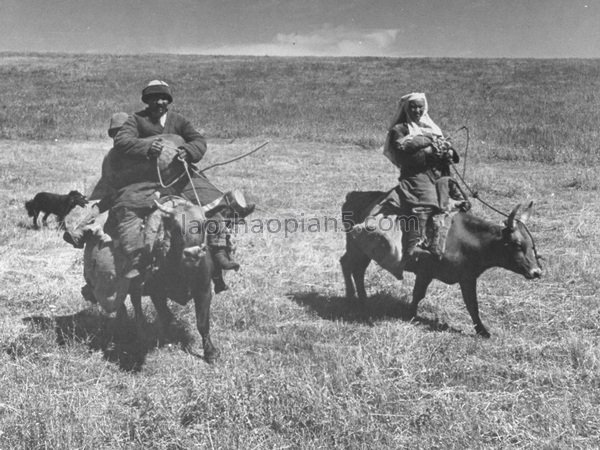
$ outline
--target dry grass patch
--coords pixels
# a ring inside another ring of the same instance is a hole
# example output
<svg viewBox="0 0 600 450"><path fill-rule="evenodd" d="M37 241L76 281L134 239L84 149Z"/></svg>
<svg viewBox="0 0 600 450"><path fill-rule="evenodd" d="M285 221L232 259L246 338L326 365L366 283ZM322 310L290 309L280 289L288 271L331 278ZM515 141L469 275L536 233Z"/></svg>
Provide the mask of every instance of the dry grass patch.
<svg viewBox="0 0 600 450"><path fill-rule="evenodd" d="M593 183L565 187L574 178L585 180L581 167L529 164L471 162L468 179L485 199L506 212L517 203L535 199L538 205L530 226L540 252L545 256L545 277L533 283L498 268L485 274L480 281L481 316L494 336L486 341L476 338L458 289L434 281L415 321L407 320L405 306L412 288L412 274L402 283L373 265L367 272L367 286L371 298L366 310L343 299L343 281L338 262L345 244L342 232L323 228L324 219L337 218L346 192L355 189L385 189L393 185L397 173L377 152L359 147L274 140L268 148L245 160L212 170L208 176L223 188L243 188L254 196L259 208L248 223L263 223L263 230L240 229L237 236L242 271L226 276L232 290L215 297L212 316L213 336L223 358L212 367L180 351L177 339L158 348L154 342L137 342L134 329L111 330L111 321L80 299L82 254L64 244L54 224L37 232L31 228L22 203L40 190L66 192L73 188L84 190L97 175L107 141L45 143L18 141L0 141L1 205L5 214L0 218L2 302L0 374L5 384L0 396L0 448L357 448L536 448L595 447L600 443L599 410L598 284L596 227L600 214ZM211 141L206 164L233 157L263 142L261 140ZM58 345L55 324L61 315L66 324L85 320L97 334L64 335L64 345ZM175 307L185 337L195 337L193 307ZM268 231L266 222L273 220L305 221L305 231ZM498 221L502 218L475 202L474 213ZM147 332L152 338L154 313L147 299L143 303L150 320ZM41 326L26 325L20 319L41 315ZM83 212L78 207L66 222L73 225ZM109 339L117 340L119 354L110 353ZM322 225L320 230L307 229L311 219Z"/></svg>

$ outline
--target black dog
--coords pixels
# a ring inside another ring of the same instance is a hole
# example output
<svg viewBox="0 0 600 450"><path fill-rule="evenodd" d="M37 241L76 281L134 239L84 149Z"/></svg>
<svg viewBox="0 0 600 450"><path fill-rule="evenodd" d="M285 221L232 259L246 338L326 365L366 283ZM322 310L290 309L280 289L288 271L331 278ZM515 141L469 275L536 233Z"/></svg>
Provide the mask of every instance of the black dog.
<svg viewBox="0 0 600 450"><path fill-rule="evenodd" d="M84 207L89 202L84 195L77 191L71 191L68 195L63 195L45 192L41 192L35 195L33 199L24 203L29 216L33 218L33 224L34 228L38 228L37 218L40 213L44 213L42 220L44 226L47 226L47 219L50 214L56 214L59 228L64 229L65 227L64 221L67 214L69 214L75 206Z"/></svg>

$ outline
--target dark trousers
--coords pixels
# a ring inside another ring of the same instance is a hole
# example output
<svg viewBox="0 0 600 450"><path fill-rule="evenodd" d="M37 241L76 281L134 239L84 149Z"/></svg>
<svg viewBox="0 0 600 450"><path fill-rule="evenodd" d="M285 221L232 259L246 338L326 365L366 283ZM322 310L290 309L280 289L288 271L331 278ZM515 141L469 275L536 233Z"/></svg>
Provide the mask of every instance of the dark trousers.
<svg viewBox="0 0 600 450"><path fill-rule="evenodd" d="M107 223L111 224L111 230L110 234L113 239L118 242L117 247L123 258L119 258L117 262L117 269L122 273L132 268L140 266L143 255L144 247L144 223L146 218L152 213L153 209L149 208L132 208L120 207L110 211ZM210 248L214 250L220 248L228 248L230 244L229 240L230 232L226 226L223 217L219 214L215 214L209 219L206 226L207 234L207 243Z"/></svg>

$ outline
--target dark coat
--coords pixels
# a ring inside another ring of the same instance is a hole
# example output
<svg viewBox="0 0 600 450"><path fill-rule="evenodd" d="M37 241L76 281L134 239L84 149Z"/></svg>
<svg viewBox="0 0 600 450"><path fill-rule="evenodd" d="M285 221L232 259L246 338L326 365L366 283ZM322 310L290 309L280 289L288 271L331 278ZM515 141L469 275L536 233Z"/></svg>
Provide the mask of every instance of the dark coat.
<svg viewBox="0 0 600 450"><path fill-rule="evenodd" d="M156 161L148 159L147 154L152 142L150 137L165 134L174 134L182 137L185 143L180 146L188 153L188 162L195 163L201 160L207 149L205 138L194 128L190 122L177 112L168 111L164 128L160 123L154 123L149 119L147 111L143 110L129 117L115 138L113 164L124 169L132 167L136 169L136 176L129 178L130 182L125 185L118 186L118 190L115 198L114 206L139 209L149 208L153 206L155 192L170 193L183 189L188 182L184 180L179 184L166 191L159 183L156 169Z"/></svg>
<svg viewBox="0 0 600 450"><path fill-rule="evenodd" d="M438 200L435 182L439 176L436 172L432 161L425 151L433 142L430 138L418 136L408 142L400 142L408 133L407 127L401 123L390 129L388 138L396 160L400 168L399 184L396 190L399 204L407 204L412 207L417 206L427 206L438 207Z"/></svg>

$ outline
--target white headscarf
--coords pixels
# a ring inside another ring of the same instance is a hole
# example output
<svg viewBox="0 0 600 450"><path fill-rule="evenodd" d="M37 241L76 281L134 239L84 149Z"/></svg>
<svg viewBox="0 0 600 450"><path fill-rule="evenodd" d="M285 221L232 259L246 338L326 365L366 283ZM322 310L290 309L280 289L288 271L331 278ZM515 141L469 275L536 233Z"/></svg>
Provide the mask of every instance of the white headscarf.
<svg viewBox="0 0 600 450"><path fill-rule="evenodd" d="M401 97L397 111L388 128L388 134L383 149L383 154L393 163L397 165L391 149L390 135L389 131L396 125L402 123L407 126L409 133L405 138L422 135L427 132L434 136L443 137L441 129L433 122L428 113L428 103L424 93L411 93ZM424 103L424 112L418 122L411 120L409 112L409 101L422 100Z"/></svg>
<svg viewBox="0 0 600 450"><path fill-rule="evenodd" d="M428 114L428 103L424 93L412 93L402 97L400 100L397 112L388 129L390 129L400 123L406 124L409 130L409 135L414 136L423 135L424 130L436 136L443 136L441 129L435 124ZM411 120L408 112L409 108L409 101L420 100L424 102L424 111L419 121L417 122Z"/></svg>

